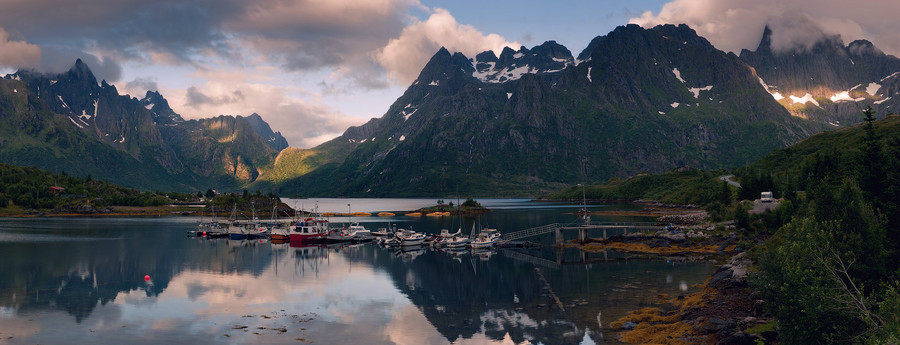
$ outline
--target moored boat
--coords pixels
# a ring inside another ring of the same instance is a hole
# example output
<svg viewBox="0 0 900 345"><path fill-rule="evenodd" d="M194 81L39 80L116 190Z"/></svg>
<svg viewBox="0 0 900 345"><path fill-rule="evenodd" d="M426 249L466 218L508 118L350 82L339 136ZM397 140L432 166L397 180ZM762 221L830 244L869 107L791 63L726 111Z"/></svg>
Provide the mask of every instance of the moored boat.
<svg viewBox="0 0 900 345"><path fill-rule="evenodd" d="M311 243L325 238L325 237L328 232L328 221L326 220L310 217L301 221L293 222L289 228L289 238L291 243Z"/></svg>
<svg viewBox="0 0 900 345"><path fill-rule="evenodd" d="M479 232L471 242L470 245L473 249L480 249L493 247L498 242L501 237L500 233L496 229L488 228L484 228Z"/></svg>
<svg viewBox="0 0 900 345"><path fill-rule="evenodd" d="M396 234L401 246L411 246L422 245L425 240L426 235L410 230L399 230Z"/></svg>

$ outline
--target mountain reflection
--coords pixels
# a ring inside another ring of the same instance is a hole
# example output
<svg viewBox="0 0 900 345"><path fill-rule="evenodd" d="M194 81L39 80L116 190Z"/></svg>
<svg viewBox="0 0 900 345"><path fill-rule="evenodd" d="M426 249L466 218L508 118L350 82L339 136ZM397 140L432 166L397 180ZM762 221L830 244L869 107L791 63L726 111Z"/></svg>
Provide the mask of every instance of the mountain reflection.
<svg viewBox="0 0 900 345"><path fill-rule="evenodd" d="M45 220L21 220L6 222L2 232L9 234L20 234L17 241L0 241L0 248L4 264L0 266L0 305L23 311L47 309L58 309L71 314L79 322L90 315L94 308L116 299L118 294L125 291L143 291L148 297L157 296L163 292L171 279L185 269L191 268L220 273L239 272L257 275L271 264L270 245L236 241L203 242L199 239L186 239L184 229L190 229L190 223L161 221L152 219L49 219ZM145 275L151 276L149 281L144 280Z"/></svg>
<svg viewBox="0 0 900 345"><path fill-rule="evenodd" d="M598 342L602 341L601 326L601 311L607 313L608 323L624 315L629 307L642 303L651 304L659 292L678 293L679 289L672 281L671 274L677 274L681 280L701 282L710 271L706 264L691 264L679 268L665 262L611 262L601 265L562 265L555 268L536 268L533 264L511 258L508 250L476 253L463 252L459 253L430 251L406 253L368 246L348 249L347 258L353 261L372 264L376 270L384 270L389 274L394 284L424 315L440 334L450 342L472 338L481 333L493 341L511 340L515 343L579 343L586 335ZM563 304L562 310L554 298L555 294ZM660 274L674 269L677 273ZM533 255L547 254L531 251Z"/></svg>
<svg viewBox="0 0 900 345"><path fill-rule="evenodd" d="M566 264L582 260L579 253L554 249L444 252L427 249L400 251L370 244L352 245L304 246L253 241L210 240L184 237L194 222L169 219L85 219L0 221L0 312L1 323L11 325L55 309L75 318L67 330L89 328L91 332L104 332L105 342L158 343L195 339L202 343L225 341L231 343L295 343L298 338L323 343L415 344L432 343L599 343L612 335L606 325L637 305L654 303L657 293L681 294L691 284L702 282L713 270L707 263L675 264L663 261L620 261L598 262L602 257L587 258L594 264ZM51 343L67 336L66 321L48 315L33 334L16 338L29 343ZM137 333L142 341L128 340Z"/></svg>

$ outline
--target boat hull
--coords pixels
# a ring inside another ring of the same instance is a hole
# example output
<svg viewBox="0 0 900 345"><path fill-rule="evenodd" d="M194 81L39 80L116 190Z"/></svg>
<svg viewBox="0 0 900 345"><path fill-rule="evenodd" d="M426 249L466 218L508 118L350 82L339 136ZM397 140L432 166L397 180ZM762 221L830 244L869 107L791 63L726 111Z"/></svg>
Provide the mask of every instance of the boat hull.
<svg viewBox="0 0 900 345"><path fill-rule="evenodd" d="M273 233L270 237L272 239L270 240L289 241L290 239L290 235L278 234Z"/></svg>
<svg viewBox="0 0 900 345"><path fill-rule="evenodd" d="M494 241L486 242L479 242L475 241L470 244L471 248L476 249L480 249L491 248L495 243Z"/></svg>
<svg viewBox="0 0 900 345"><path fill-rule="evenodd" d="M403 239L401 243L401 246L413 246L422 245L424 242L424 238L420 238L416 239Z"/></svg>
<svg viewBox="0 0 900 345"><path fill-rule="evenodd" d="M289 235L289 239L291 243L310 243L314 242L319 241L325 238L325 233L311 234L297 234L293 233Z"/></svg>

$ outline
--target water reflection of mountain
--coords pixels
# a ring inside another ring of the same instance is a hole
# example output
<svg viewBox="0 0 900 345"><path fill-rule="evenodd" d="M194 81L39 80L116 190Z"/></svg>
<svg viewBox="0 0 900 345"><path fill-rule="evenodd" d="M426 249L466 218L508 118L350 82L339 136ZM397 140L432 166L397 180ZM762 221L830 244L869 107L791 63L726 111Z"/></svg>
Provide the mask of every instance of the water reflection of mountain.
<svg viewBox="0 0 900 345"><path fill-rule="evenodd" d="M143 290L151 298L163 293L172 278L186 269L199 269L221 273L232 272L259 275L271 262L270 246L244 241L185 239L185 231L193 228L194 224L164 219L35 219L28 220L4 221L0 226L0 231L6 234L16 234L15 241L0 241L3 263L0 267L0 305L22 311L49 309L62 310L74 316L78 323L87 318L98 304L105 304L116 299L120 292ZM151 276L149 281L144 280L145 275Z"/></svg>
<svg viewBox="0 0 900 345"><path fill-rule="evenodd" d="M495 254L487 261L466 252L457 255L437 252L417 252L393 254L374 245L349 252L348 257L353 260L371 263L378 269L387 271L399 289L415 304L442 335L452 343L461 338L470 338L484 329L485 336L495 340L501 340L508 334L514 342L520 343L526 340L548 342L547 336L569 332L575 327L558 313L546 307L534 315L529 314L542 308L536 306L548 302L542 285L535 283L539 280L533 265L521 264ZM560 341L558 337L549 343Z"/></svg>
<svg viewBox="0 0 900 345"><path fill-rule="evenodd" d="M347 251L347 257L353 261L371 263L376 269L387 271L394 283L426 317L433 326L450 342L482 333L490 339L499 341L507 337L516 343L579 343L587 336L599 344L608 330L600 326L601 310L613 319L601 321L606 324L624 314L624 309L639 303L645 297L635 298L642 293L653 297L660 290L678 290L679 281L701 282L710 273L708 265L676 267L667 262L611 262L607 264L581 265L563 265L555 267L537 267L531 263L516 260L501 252L475 255L466 252L459 254L426 251L396 254L375 246L366 246ZM554 295L562 302L564 311L559 308Z"/></svg>

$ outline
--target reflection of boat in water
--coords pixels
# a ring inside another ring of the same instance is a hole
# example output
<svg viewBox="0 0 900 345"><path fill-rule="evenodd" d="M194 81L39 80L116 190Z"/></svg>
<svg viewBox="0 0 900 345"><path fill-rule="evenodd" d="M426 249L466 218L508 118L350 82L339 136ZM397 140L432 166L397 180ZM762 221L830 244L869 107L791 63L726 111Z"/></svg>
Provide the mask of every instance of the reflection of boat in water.
<svg viewBox="0 0 900 345"><path fill-rule="evenodd" d="M310 269L317 273L319 270L319 264L322 262L326 262L329 254L328 249L324 244L311 244L291 241L290 244L291 254L295 261L295 270L299 269L301 273L306 272L307 269Z"/></svg>
<svg viewBox="0 0 900 345"><path fill-rule="evenodd" d="M291 242L288 240L290 239L280 239L272 237L273 238L270 238L269 242L273 244L283 244Z"/></svg>
<svg viewBox="0 0 900 345"><path fill-rule="evenodd" d="M497 254L497 251L493 249L473 249L472 252L473 255L478 257L480 260L485 261L489 261L491 257L495 254Z"/></svg>
<svg viewBox="0 0 900 345"><path fill-rule="evenodd" d="M422 246L402 246L394 253L399 256L400 256L405 260L410 260L415 258L425 253L428 247Z"/></svg>

